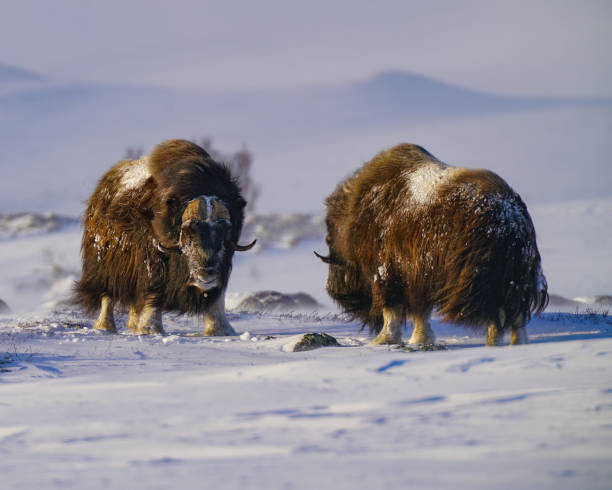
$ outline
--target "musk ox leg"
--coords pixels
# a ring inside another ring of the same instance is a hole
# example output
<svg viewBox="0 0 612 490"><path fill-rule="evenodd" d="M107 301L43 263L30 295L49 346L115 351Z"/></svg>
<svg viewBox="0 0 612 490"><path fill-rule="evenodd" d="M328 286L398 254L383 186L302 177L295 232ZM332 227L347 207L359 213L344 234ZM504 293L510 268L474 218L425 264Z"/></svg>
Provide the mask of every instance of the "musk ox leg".
<svg viewBox="0 0 612 490"><path fill-rule="evenodd" d="M129 313L127 326L133 333L138 334L139 332L138 326L139 318L139 314L135 306L130 304L129 309Z"/></svg>
<svg viewBox="0 0 612 490"><path fill-rule="evenodd" d="M97 320L95 321L94 326L95 329L104 330L109 332L116 333L117 331L114 319L113 309L114 303L110 296L106 295L103 295L101 301L101 308L99 316Z"/></svg>
<svg viewBox="0 0 612 490"><path fill-rule="evenodd" d="M506 316L504 310L500 309L499 313L499 317L498 321L491 322L488 326L487 338L486 342L486 346L503 346L503 336L504 334L503 327L506 322Z"/></svg>
<svg viewBox="0 0 612 490"><path fill-rule="evenodd" d="M524 315L521 314L515 321L513 325L512 324L512 329L510 345L528 344L528 338L525 326Z"/></svg>
<svg viewBox="0 0 612 490"><path fill-rule="evenodd" d="M225 313L225 303L224 299L225 295L225 291L222 291L215 303L212 304L204 314L204 321L205 327L204 334L207 336L227 336L236 335L236 332L226 318Z"/></svg>
<svg viewBox="0 0 612 490"><path fill-rule="evenodd" d="M129 310L128 326L133 333L138 335L161 334L165 331L163 329L161 309L155 306L155 298L151 296L144 298L142 309L139 312L135 305L130 305Z"/></svg>
<svg viewBox="0 0 612 490"><path fill-rule="evenodd" d="M160 309L152 304L152 301L145 301L145 305L141 311L138 323L138 333L143 334L154 334L152 333L160 334L164 333L162 322L162 314Z"/></svg>
<svg viewBox="0 0 612 490"><path fill-rule="evenodd" d="M496 321L488 325L488 331L487 335L486 346L503 346L503 330Z"/></svg>
<svg viewBox="0 0 612 490"><path fill-rule="evenodd" d="M412 335L409 341L410 344L430 344L435 342L435 335L431 327L430 320L431 311L421 315L412 315L412 319L414 327Z"/></svg>
<svg viewBox="0 0 612 490"><path fill-rule="evenodd" d="M379 334L372 340L372 344L400 344L402 339L401 329L404 318L403 306L397 306L395 307L383 307L383 318L384 322L383 327Z"/></svg>

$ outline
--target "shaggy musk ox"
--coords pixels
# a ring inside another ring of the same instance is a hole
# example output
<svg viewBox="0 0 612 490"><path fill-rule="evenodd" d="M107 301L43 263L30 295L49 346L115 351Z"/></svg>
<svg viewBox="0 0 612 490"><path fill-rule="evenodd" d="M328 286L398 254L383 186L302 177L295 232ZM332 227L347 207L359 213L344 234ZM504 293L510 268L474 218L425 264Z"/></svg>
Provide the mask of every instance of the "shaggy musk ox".
<svg viewBox="0 0 612 490"><path fill-rule="evenodd" d="M76 285L75 299L91 313L101 310L94 328L116 332L113 314L114 303L119 302L129 308L128 326L135 334L163 333L161 311L166 310L184 313L204 314L205 335L230 335L235 333L225 316L224 298L234 251L249 250L255 242L247 246L237 245L243 224L245 201L226 167L212 160L205 150L185 140L169 140L157 146L150 156L137 160L122 160L103 176L89 201L85 216L82 246L83 275Z"/></svg>
<svg viewBox="0 0 612 490"><path fill-rule="evenodd" d="M409 343L429 343L435 340L429 321L432 311L437 311L445 320L474 327L488 327L487 345L501 345L505 329L512 329L511 344L527 343L526 325L532 312L541 312L548 300L546 280L542 272L534 228L524 203L502 178L487 170L474 170L446 165L417 145L401 144L379 154L337 187L327 200L327 239L330 256L320 258L329 264L327 292L345 311L351 313L378 334L373 340L374 344L401 343L401 327L407 315L415 326Z"/></svg>

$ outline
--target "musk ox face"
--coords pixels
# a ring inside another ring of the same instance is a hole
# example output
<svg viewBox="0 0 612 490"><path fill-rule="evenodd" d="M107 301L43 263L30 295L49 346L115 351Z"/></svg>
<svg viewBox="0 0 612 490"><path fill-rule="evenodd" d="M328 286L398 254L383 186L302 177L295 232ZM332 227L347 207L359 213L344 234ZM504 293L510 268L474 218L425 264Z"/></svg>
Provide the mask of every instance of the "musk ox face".
<svg viewBox="0 0 612 490"><path fill-rule="evenodd" d="M204 292L217 288L223 288L228 277L233 251L246 251L254 246L255 241L246 246L237 245L232 240L232 224L229 210L224 202L215 196L201 196L188 202L183 212L172 214L173 208L177 204L169 199L164 202L165 208L165 215L160 213L165 219L153 220L153 228L157 235L162 237L158 244L159 250L165 253L181 253L189 268L188 286L193 286ZM174 242L161 242L165 238L176 236L173 228L178 230L178 240ZM180 216L180 220L176 220L174 216Z"/></svg>
<svg viewBox="0 0 612 490"><path fill-rule="evenodd" d="M202 196L190 202L187 206L182 216L179 244L181 251L187 262L190 272L188 284L197 288L204 292L223 286L222 278L227 276L231 254L231 224L229 211L221 201L214 197Z"/></svg>

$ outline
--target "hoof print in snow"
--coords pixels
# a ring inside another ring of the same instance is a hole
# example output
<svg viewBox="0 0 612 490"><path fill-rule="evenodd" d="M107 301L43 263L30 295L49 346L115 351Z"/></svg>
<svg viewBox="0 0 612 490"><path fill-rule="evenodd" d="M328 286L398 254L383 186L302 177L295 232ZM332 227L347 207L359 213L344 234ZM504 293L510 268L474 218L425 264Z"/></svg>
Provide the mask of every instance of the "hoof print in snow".
<svg viewBox="0 0 612 490"><path fill-rule="evenodd" d="M311 296L305 293L286 294L275 291L259 291L249 295L239 303L235 310L251 313L262 312L285 312L314 309L321 305Z"/></svg>
<svg viewBox="0 0 612 490"><path fill-rule="evenodd" d="M438 351L447 350L446 345L440 344L428 343L430 344L419 344L415 347L409 346L408 345L404 346L404 350L409 352L424 351Z"/></svg>
<svg viewBox="0 0 612 490"><path fill-rule="evenodd" d="M295 352L307 351L315 349L322 347L333 346L341 346L333 336L323 333L310 333L308 334L304 334L302 338L295 344L292 351Z"/></svg>
<svg viewBox="0 0 612 490"><path fill-rule="evenodd" d="M8 305L1 299L0 300L0 313L7 313L11 311Z"/></svg>

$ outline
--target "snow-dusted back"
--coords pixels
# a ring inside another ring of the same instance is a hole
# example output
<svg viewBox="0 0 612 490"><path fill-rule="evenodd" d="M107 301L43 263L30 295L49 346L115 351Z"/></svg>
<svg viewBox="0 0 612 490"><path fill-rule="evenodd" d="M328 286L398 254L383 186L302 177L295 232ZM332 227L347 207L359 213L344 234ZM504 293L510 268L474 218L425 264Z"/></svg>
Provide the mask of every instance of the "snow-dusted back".
<svg viewBox="0 0 612 490"><path fill-rule="evenodd" d="M125 167L120 183L122 188L127 191L141 187L144 183L151 175L148 163L149 163L149 159L145 156L133 162Z"/></svg>
<svg viewBox="0 0 612 490"><path fill-rule="evenodd" d="M412 171L406 173L405 177L409 183L410 195L413 202L418 205L427 205L435 198L439 187L449 181L461 169L451 166L439 161L430 161L422 164Z"/></svg>

